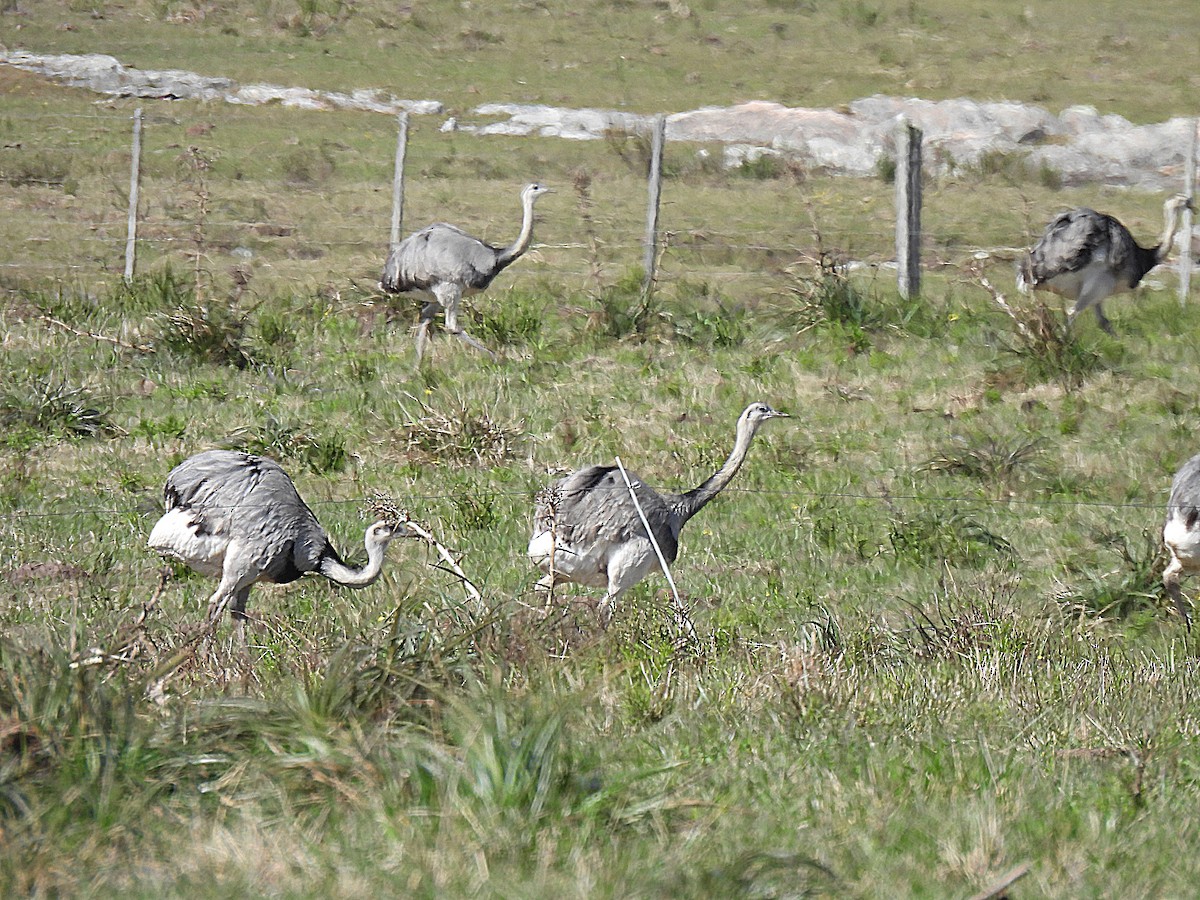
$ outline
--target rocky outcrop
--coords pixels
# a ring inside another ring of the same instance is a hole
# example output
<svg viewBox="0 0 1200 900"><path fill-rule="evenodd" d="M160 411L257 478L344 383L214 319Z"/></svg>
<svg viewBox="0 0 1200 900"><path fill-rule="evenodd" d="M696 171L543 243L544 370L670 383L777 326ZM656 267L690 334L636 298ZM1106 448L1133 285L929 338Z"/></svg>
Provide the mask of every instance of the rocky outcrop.
<svg viewBox="0 0 1200 900"><path fill-rule="evenodd" d="M760 101L672 114L667 117L667 140L724 143L726 165L736 165L767 154L790 158L827 173L862 176L877 172L881 159L894 155L896 127L905 118L924 131L924 162L931 171L948 172L960 166L977 164L985 154L1021 154L1030 166L1051 168L1065 183L1102 182L1153 189L1179 186L1195 120L1179 118L1161 124L1137 126L1117 115L1101 115L1089 107L1072 107L1057 116L1040 107L1012 102L982 102L966 99L935 101L878 96L855 101L840 109L790 108L777 103ZM491 103L473 109L473 118L501 118L490 123L457 122L457 130L484 135L536 135L585 140L601 138L611 131L639 131L649 127L651 118L615 111Z"/></svg>
<svg viewBox="0 0 1200 900"><path fill-rule="evenodd" d="M962 99L936 101L875 95L836 109L792 108L764 100L676 113L667 117L668 141L723 143L725 163L732 167L766 154L778 155L827 173L859 176L872 174L893 154L898 122L906 118L925 132L925 164L932 172L951 172L957 167L977 164L986 154L1020 154L1032 168L1044 167L1065 183L1101 182L1157 190L1179 187L1195 120L1179 118L1158 124L1137 126L1117 115L1101 115L1092 107L1072 107L1057 115L1035 105ZM393 114L401 110L427 115L443 113L439 101L401 100L376 89L341 93L265 84L239 85L231 80L175 70L141 70L126 67L109 55L49 56L11 50L0 54L0 63L36 72L60 82L116 96L210 100L253 105L275 102L287 107L311 109L352 109ZM487 103L448 121L440 129L481 135L535 135L577 140L601 139L611 132L639 132L649 127L652 117L614 110L578 109L523 104Z"/></svg>
<svg viewBox="0 0 1200 900"><path fill-rule="evenodd" d="M379 90L359 90L348 94L266 84L240 85L228 78L206 76L179 70L143 70L127 67L111 56L95 54L85 55L42 55L15 50L0 53L0 63L36 73L61 83L115 96L154 99L185 99L255 105L276 102L286 107L309 109L345 109L396 114L403 109L418 114L440 114L444 109L438 101L398 99Z"/></svg>

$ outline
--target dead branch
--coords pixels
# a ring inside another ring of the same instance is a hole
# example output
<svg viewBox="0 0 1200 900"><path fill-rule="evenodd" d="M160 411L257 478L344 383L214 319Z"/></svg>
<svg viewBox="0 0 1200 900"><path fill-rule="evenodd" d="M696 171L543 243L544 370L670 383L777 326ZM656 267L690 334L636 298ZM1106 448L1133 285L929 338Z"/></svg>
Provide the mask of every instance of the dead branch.
<svg viewBox="0 0 1200 900"><path fill-rule="evenodd" d="M146 345L133 344L111 336L93 332L77 329L67 323L42 312L39 317L42 321L64 330L76 336L91 338L95 340L107 342L126 349L142 353L153 353L153 348Z"/></svg>

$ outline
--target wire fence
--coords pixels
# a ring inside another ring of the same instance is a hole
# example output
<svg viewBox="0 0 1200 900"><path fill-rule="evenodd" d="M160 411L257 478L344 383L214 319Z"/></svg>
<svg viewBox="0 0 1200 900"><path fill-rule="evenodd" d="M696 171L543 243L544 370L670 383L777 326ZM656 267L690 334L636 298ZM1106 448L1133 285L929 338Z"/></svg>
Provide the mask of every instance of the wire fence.
<svg viewBox="0 0 1200 900"><path fill-rule="evenodd" d="M984 497L964 494L870 493L844 491L744 488L730 487L723 493L812 500L847 500L888 504L895 503L945 504L963 507L975 506L998 510L1022 510L1030 508L1083 508L1099 510L1165 510L1166 501L1146 500L1118 501L1056 498L1052 497L1015 498ZM0 512L0 521L36 520L62 518L77 519L86 516L113 517L145 514L143 504L132 503L124 506L80 506L55 510L14 510ZM367 496L357 496L352 498L307 500L308 506L320 508L340 508L366 506L375 498ZM404 494L403 501L426 503L453 501L462 493L421 492ZM475 492L493 499L531 500L534 492L529 490L505 490L477 488ZM251 503L225 507L214 505L205 508L215 512L225 509L245 511L255 508Z"/></svg>
<svg viewBox="0 0 1200 900"><path fill-rule="evenodd" d="M376 277L387 250L393 136L385 129L372 128L361 150L309 145L299 138L259 137L249 117L244 128L186 120L157 112L146 115L140 155L140 202L130 211L131 116L118 110L87 115L15 113L0 118L0 186L12 191L50 189L58 195L27 198L26 208L0 229L7 248L0 270L10 276L0 290L14 293L14 278L111 278L123 271L128 210L135 215L137 267L140 271L162 260L219 271L236 267L260 269L270 277L299 284ZM822 237L869 266L894 266L895 231L892 187L881 180L859 180L860 210L844 209L841 197L804 196L804 189L780 182L792 207L789 226L733 203L716 215L688 195L682 182L674 181L662 194L658 229L659 282L701 279L756 285L791 264L819 257ZM587 212L588 239L564 240L542 220L531 253L540 273L572 280L607 278L638 267L645 253L643 190L634 183L596 185ZM413 145L408 168L422 179L421 190L409 192L409 223L446 217L443 147ZM1018 251L957 236L922 239L927 265L956 264L981 257L1008 260ZM456 212L451 218L488 239L511 223L465 221ZM273 197L282 190L298 203L290 213ZM466 216L478 214L466 203L454 203ZM747 256L764 264L745 267Z"/></svg>

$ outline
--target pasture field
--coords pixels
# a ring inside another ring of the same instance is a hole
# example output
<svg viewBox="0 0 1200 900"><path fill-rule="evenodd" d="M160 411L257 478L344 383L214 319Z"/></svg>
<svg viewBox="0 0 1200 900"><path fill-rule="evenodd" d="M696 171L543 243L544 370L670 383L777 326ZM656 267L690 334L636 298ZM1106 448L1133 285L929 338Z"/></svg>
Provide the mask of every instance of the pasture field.
<svg viewBox="0 0 1200 900"><path fill-rule="evenodd" d="M499 243L516 233L519 186L536 177L558 190L539 203L534 250L468 304L468 329L501 355L494 363L440 334L420 371L411 344L418 303L375 289L386 241L394 133L388 116L102 98L0 68L0 366L0 892L7 896L233 897L968 897L1021 870L1009 897L1187 897L1196 893L1200 756L1196 643L1162 597L1159 533L1171 474L1200 447L1200 303L1180 307L1170 271L1106 305L1115 337L1084 318L1065 336L1057 306L1012 296L1012 256L1058 208L1084 203L1117 213L1144 242L1160 229L1161 197L1094 185L1065 188L1013 157L957 168L926 183L924 296L899 299L891 270L892 188L885 178L850 180L769 164L726 173L692 146L668 147L661 283L650 298L639 293L645 145L629 135L591 144L439 133L440 118L412 120L405 228L444 218ZM816 107L878 92L1092 104L1143 122L1194 112L1200 7L1164 1L1142 4L1135 27L1119 4L1028 3L876 2L440 2L0 1L0 42L38 52L108 52L127 64L334 90L370 87L446 102L448 116L490 99L672 111L759 97ZM341 549L360 557L368 498L383 490L454 551L482 606L423 542L395 540L382 579L357 593L314 578L252 592L249 666L222 623L214 642L147 696L147 684L199 624L214 584L145 550L171 465L215 445L244 448L279 460ZM698 646L676 646L664 580L651 577L628 594L607 632L596 624L597 592L560 588L547 607L524 555L533 495L562 471L617 457L659 488L694 487L725 459L738 412L758 398L794 416L765 425L732 487L688 525L673 574L701 635ZM130 113L146 109L143 246L133 284L121 283ZM1049 322L1048 339L1027 340L980 283L994 282L1024 320Z"/></svg>

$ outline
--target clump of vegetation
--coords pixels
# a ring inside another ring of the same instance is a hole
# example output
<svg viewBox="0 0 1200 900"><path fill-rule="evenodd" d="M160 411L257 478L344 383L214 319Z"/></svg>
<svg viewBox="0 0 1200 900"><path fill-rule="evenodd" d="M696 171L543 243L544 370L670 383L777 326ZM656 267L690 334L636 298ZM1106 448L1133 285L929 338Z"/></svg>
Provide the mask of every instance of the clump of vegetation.
<svg viewBox="0 0 1200 900"><path fill-rule="evenodd" d="M1010 560L1015 557L1015 551L1009 541L986 526L972 513L959 509L949 510L931 505L912 510L894 510L888 530L888 539L893 553L899 559L922 565L937 564L976 566L998 558Z"/></svg>
<svg viewBox="0 0 1200 900"><path fill-rule="evenodd" d="M283 155L280 163L285 179L289 184L308 187L323 184L333 176L336 170L336 162L331 145L323 142L319 147L301 146L293 148Z"/></svg>
<svg viewBox="0 0 1200 900"><path fill-rule="evenodd" d="M1062 186L1062 174L1043 160L1036 166L1030 161L1028 151L989 150L981 153L974 163L955 168L958 171L979 182L993 182L999 180L1014 186L1033 183L1052 190L1059 190Z"/></svg>
<svg viewBox="0 0 1200 900"><path fill-rule="evenodd" d="M0 180L12 186L21 187L25 186L66 187L71 178L71 171L74 164L73 154L65 151L22 150L18 144L15 148L6 148L0 155Z"/></svg>
<svg viewBox="0 0 1200 900"><path fill-rule="evenodd" d="M224 447L265 456L278 460L292 459L301 463L319 475L343 470L348 459L345 436L342 432L321 430L308 424L287 421L268 413L261 425L251 429L243 429L226 440Z"/></svg>
<svg viewBox="0 0 1200 900"><path fill-rule="evenodd" d="M0 425L9 430L27 430L46 437L95 437L115 433L116 429L111 419L111 412L87 389L70 385L59 379L37 376L7 388L0 395Z"/></svg>
<svg viewBox="0 0 1200 900"><path fill-rule="evenodd" d="M969 659L982 651L1026 655L1035 648L1027 632L1027 620L1012 602L1020 579L1015 573L990 573L980 576L980 584L961 585L944 575L931 605L910 604L907 625L896 632L896 638L917 656L929 659L952 658Z"/></svg>
<svg viewBox="0 0 1200 900"><path fill-rule="evenodd" d="M644 286L645 273L639 268L632 268L619 280L602 288L596 298L597 307L591 319L605 336L617 339L629 337L645 337L655 325L662 320L662 314L653 290L647 291Z"/></svg>
<svg viewBox="0 0 1200 900"><path fill-rule="evenodd" d="M433 462L493 466L511 458L515 454L521 429L498 421L486 410L471 410L464 404L449 413L442 413L424 406L421 416L412 417L400 427L407 454L417 459Z"/></svg>
<svg viewBox="0 0 1200 900"><path fill-rule="evenodd" d="M670 313L675 335L685 343L715 348L724 348L740 346L748 335L752 318L749 310L739 304L727 303L717 298L714 305L700 306L693 303L682 304Z"/></svg>
<svg viewBox="0 0 1200 900"><path fill-rule="evenodd" d="M186 275L177 272L168 264L151 272L138 274L128 282L122 279L112 284L103 306L130 314L136 314L181 308L194 302L196 294L195 282Z"/></svg>
<svg viewBox="0 0 1200 900"><path fill-rule="evenodd" d="M1104 357L1081 338L1060 310L1049 307L1045 301L1039 299L1030 304L1018 307L1005 306L1015 327L1004 343L1004 349L1014 363L996 368L987 376L989 385L999 388L1057 382L1064 390L1071 391L1080 388L1088 378L1105 367Z"/></svg>
<svg viewBox="0 0 1200 900"><path fill-rule="evenodd" d="M230 365L239 369L247 368L255 359L248 338L248 318L223 301L214 300L207 302L192 302L179 306L175 310L159 317L157 343L175 353L201 361L221 365Z"/></svg>
<svg viewBox="0 0 1200 900"><path fill-rule="evenodd" d="M1042 451L1042 443L1039 439L1007 438L992 432L982 431L974 434L957 436L951 444L938 450L932 458L922 466L925 471L970 477L991 484L1009 484L1024 471L1036 470L1036 461Z"/></svg>
<svg viewBox="0 0 1200 900"><path fill-rule="evenodd" d="M761 153L752 157L746 157L735 167L730 170L731 175L755 180L768 181L786 179L796 182L804 181L807 174L805 167L799 162L778 154L768 153Z"/></svg>
<svg viewBox="0 0 1200 900"><path fill-rule="evenodd" d="M545 294L514 288L500 296L484 309L472 309L472 332L487 345L496 347L528 345L536 341L544 326L547 307L550 301Z"/></svg>
<svg viewBox="0 0 1200 900"><path fill-rule="evenodd" d="M1085 559L1072 562L1070 567L1077 580L1059 591L1056 598L1061 605L1072 614L1098 618L1126 619L1140 613L1158 613L1163 607L1164 590L1160 579L1170 557L1163 544L1160 530L1147 528L1132 539L1124 533L1105 533L1097 536L1096 544L1107 561ZM1115 552L1117 564L1114 569L1109 561ZM1103 575L1097 569L1104 569Z"/></svg>
<svg viewBox="0 0 1200 900"><path fill-rule="evenodd" d="M646 130L628 130L620 128L607 128L604 133L605 143L620 160L633 171L643 175L649 172L652 156L652 135Z"/></svg>
<svg viewBox="0 0 1200 900"><path fill-rule="evenodd" d="M843 333L850 339L852 347L858 351L868 350L871 345L868 332L881 326L884 321L877 301L849 278L846 265L828 254L822 253L811 275L797 276L790 290L798 302L795 311L801 333L816 328L833 328Z"/></svg>

